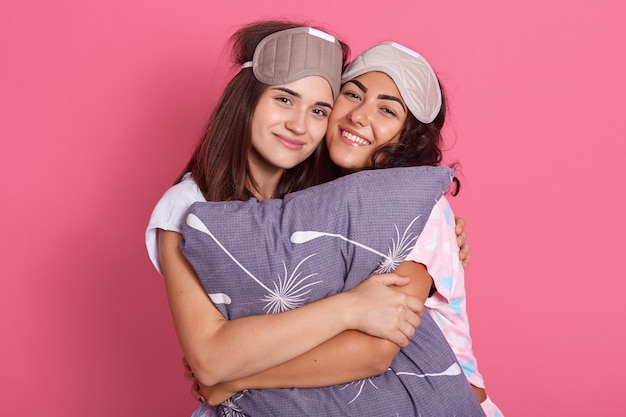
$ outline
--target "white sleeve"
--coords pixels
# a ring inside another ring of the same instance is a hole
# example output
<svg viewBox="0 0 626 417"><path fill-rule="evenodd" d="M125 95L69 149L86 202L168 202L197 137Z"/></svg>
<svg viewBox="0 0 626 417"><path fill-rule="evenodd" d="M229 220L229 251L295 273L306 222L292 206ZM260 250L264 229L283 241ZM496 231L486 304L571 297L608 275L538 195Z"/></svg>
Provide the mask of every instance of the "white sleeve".
<svg viewBox="0 0 626 417"><path fill-rule="evenodd" d="M192 179L188 178L168 189L156 205L152 213L146 230L145 239L147 251L151 261L159 273L162 273L160 267L157 236L157 229L160 229L182 233L182 224L184 215L193 203L201 201L206 201L195 182Z"/></svg>

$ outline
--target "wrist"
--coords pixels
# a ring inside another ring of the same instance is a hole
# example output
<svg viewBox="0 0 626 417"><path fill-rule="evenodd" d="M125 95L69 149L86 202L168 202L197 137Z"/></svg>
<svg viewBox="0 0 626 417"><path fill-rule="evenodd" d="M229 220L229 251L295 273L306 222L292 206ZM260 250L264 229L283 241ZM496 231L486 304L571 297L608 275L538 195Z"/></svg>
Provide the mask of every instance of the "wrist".
<svg viewBox="0 0 626 417"><path fill-rule="evenodd" d="M359 304L357 298L352 291L347 291L335 295L337 306L333 310L340 313L339 315L342 328L340 331L351 330L358 330L358 322L359 318L358 309Z"/></svg>
<svg viewBox="0 0 626 417"><path fill-rule="evenodd" d="M222 387L227 391L235 393L236 392L242 391L246 389L249 389L249 387L246 387L244 382L243 381L247 378L243 378L222 383Z"/></svg>

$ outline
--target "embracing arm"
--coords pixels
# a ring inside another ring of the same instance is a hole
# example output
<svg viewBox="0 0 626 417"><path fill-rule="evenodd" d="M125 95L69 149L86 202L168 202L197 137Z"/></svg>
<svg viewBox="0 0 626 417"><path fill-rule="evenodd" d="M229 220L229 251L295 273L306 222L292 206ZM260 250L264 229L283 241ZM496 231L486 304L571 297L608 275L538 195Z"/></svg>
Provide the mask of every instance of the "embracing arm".
<svg viewBox="0 0 626 417"><path fill-rule="evenodd" d="M308 352L286 363L271 369L264 373L251 376L249 380L264 384L272 384L267 386L242 386L241 389L262 388L274 388L297 387L302 388L327 386L361 379L378 375L386 371L399 351L401 347L385 339L368 335L362 332L351 330L343 332ZM395 271L400 275L410 277L411 281L408 285L400 287L392 287L397 291L414 296L424 302L428 295L433 282L424 265L411 261L405 261ZM420 324L416 322L415 329Z"/></svg>
<svg viewBox="0 0 626 417"><path fill-rule="evenodd" d="M200 393L213 404L220 403L236 392L247 389L298 387L302 388L326 386L353 381L381 374L386 370L399 351L399 346L384 339L370 336L358 331L345 331L301 356L263 372L209 387L203 387ZM396 269L396 273L413 278L410 285L399 289L416 296L422 301L426 300L433 282L424 265L413 262L404 262ZM455 231L460 252L460 260L466 268L469 264L469 246L466 242L465 221L459 217L455 217ZM197 398L199 386L194 383L194 392ZM192 375L188 374L189 379L193 379Z"/></svg>
<svg viewBox="0 0 626 417"><path fill-rule="evenodd" d="M357 331L350 330L341 333L302 355L287 362L262 372L243 378L237 379L210 387L202 387L200 394L212 404L218 404L231 396L236 392L246 389L281 388L310 388L327 386L354 381L378 375L386 371L401 348L388 340L376 337ZM408 285L393 289L416 297L423 301L427 298L432 284L432 279L422 264L409 261L402 263L395 271L402 276L408 276L412 279Z"/></svg>
<svg viewBox="0 0 626 417"><path fill-rule="evenodd" d="M283 313L248 317L227 321L209 299L193 269L180 250L181 235L175 232L159 230L158 237L160 260L170 307L179 340L186 358L200 382L209 385L250 375L289 361L299 356L336 335L348 329L361 330L406 345L413 332L417 314L423 307L419 301L403 295L392 300L398 292L388 289L386 285L406 283L405 279L389 274L361 289L340 294ZM373 311L367 300L379 307ZM382 290L386 294L384 300L380 295ZM405 311L397 313L404 307Z"/></svg>

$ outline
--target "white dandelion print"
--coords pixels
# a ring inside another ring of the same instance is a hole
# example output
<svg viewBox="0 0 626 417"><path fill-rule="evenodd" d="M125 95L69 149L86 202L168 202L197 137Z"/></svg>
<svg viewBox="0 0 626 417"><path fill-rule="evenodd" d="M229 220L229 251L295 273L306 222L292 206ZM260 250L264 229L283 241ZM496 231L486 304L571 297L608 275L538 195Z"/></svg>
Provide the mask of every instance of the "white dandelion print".
<svg viewBox="0 0 626 417"><path fill-rule="evenodd" d="M408 231L418 219L421 216L419 215L413 219L407 227L401 237L398 227L394 224L394 227L396 231L396 240L392 239L392 244L389 248L388 252L388 256L382 259L379 266L375 272L380 273L385 273L392 272L408 256L416 242L418 235L413 236L413 234Z"/></svg>
<svg viewBox="0 0 626 417"><path fill-rule="evenodd" d="M243 393L234 399L232 397L225 401L221 405L220 416L225 417L246 417L246 416L236 402L236 401L243 396Z"/></svg>
<svg viewBox="0 0 626 417"><path fill-rule="evenodd" d="M301 277L302 274L298 271L302 264L314 255L310 255L301 261L296 267L293 273L289 274L286 266L283 261L284 271L284 277L278 277L278 282L274 282L274 289L271 289L244 267L218 240L210 231L204 223L195 214L189 214L187 218L187 224L194 229L208 235L219 247L223 252L231 258L236 265L250 277L268 293L261 301L265 302L264 310L272 314L287 311L304 305L306 300L306 296L312 289L311 287L323 281L308 282L308 280L318 274L314 273ZM222 293L220 299L229 297Z"/></svg>
<svg viewBox="0 0 626 417"><path fill-rule="evenodd" d="M378 387L374 383L371 378L367 378L361 380L350 382L340 389L342 390L346 389L350 387L356 387L356 393L352 400L347 403L350 404L359 398L367 384L371 385L373 387L378 390Z"/></svg>
<svg viewBox="0 0 626 417"><path fill-rule="evenodd" d="M392 243L388 250L387 255L373 248L367 246L359 242L349 239L343 235L316 231L297 231L292 234L290 239L292 243L298 244L305 243L317 238L324 237L338 238L356 246L378 255L382 258L375 273L385 273L393 271L408 255L413 247L419 235L414 235L408 231L421 215L417 215L409 224L401 236L398 227L394 224L396 232L396 238L392 239Z"/></svg>
<svg viewBox="0 0 626 417"><path fill-rule="evenodd" d="M306 295L311 291L310 287L322 281L317 281L306 284L305 281L317 274L310 274L300 279L301 273L298 273L298 269L303 263L314 255L309 255L298 264L291 275L289 277L285 263L283 261L284 273L284 279L278 278L278 283L274 282L274 290L267 290L270 292L261 300L267 303L264 308L271 314L290 310L298 307L304 305L306 299Z"/></svg>

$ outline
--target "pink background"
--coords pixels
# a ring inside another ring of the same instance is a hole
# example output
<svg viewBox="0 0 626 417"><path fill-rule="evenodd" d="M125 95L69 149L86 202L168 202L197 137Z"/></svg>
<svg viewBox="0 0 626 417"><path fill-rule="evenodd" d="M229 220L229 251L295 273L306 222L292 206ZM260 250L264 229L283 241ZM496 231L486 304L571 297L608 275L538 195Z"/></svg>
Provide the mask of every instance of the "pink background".
<svg viewBox="0 0 626 417"><path fill-rule="evenodd" d="M344 36L356 53L376 41L394 39L419 49L437 68L450 98L451 115L447 133L453 146L448 158L461 160L464 189L452 202L456 212L467 220L473 260L467 274L475 347L491 395L508 416L626 416L623 295L626 290L624 198L621 175L626 158L626 3L620 0L500 2L412 1L259 1L69 0L4 0L0 5L0 206L2 221L0 315L0 416L187 416L195 405L182 374L181 359L161 281L148 260L144 246L144 229L153 205L186 162L225 78L223 43L238 24L269 17L307 18Z"/></svg>

